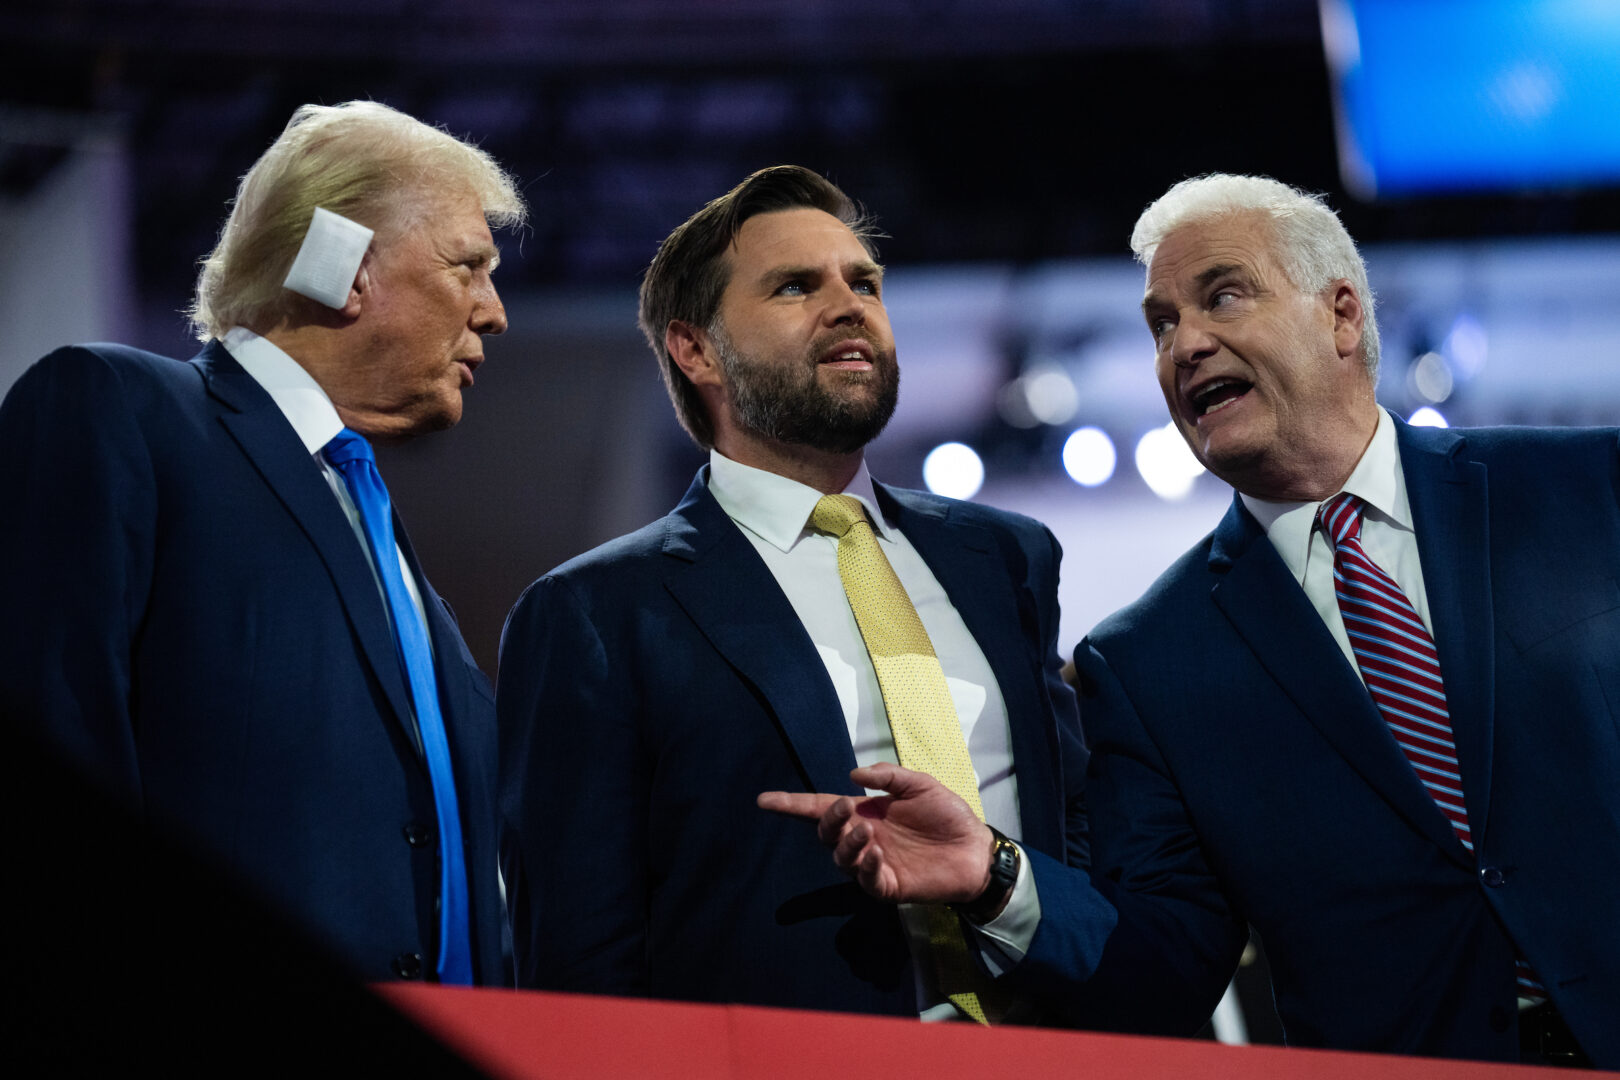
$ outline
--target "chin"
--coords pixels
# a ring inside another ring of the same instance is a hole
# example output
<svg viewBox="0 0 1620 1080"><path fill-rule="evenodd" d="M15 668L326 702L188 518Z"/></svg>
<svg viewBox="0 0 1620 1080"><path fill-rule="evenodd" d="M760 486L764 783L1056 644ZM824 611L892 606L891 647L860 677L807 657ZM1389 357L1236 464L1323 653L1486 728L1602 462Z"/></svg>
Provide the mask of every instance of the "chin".
<svg viewBox="0 0 1620 1080"><path fill-rule="evenodd" d="M433 409L413 418L408 428L408 435L413 437L449 429L460 421L462 414L462 403L458 394L452 402L446 402Z"/></svg>
<svg viewBox="0 0 1620 1080"><path fill-rule="evenodd" d="M1265 446L1236 448L1230 446L1217 453L1206 453L1197 456L1208 471L1224 482L1238 490L1256 496L1275 499L1286 497L1276 485L1277 457Z"/></svg>

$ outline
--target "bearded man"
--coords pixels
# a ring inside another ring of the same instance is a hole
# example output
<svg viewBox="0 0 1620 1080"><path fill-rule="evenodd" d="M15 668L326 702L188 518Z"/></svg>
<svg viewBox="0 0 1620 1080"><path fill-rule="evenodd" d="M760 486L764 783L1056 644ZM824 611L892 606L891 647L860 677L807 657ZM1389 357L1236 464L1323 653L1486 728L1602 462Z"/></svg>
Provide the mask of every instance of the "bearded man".
<svg viewBox="0 0 1620 1080"><path fill-rule="evenodd" d="M981 995L986 973L1018 959L1001 953L996 939L1016 937L990 917L964 937L955 913L937 904L897 908L873 900L829 863L791 820L757 810L754 793L766 788L859 795L848 775L856 766L897 759L950 778L993 828L1063 862L1083 862L1083 750L1056 649L1058 544L1045 528L1028 518L873 482L863 456L896 407L899 374L869 225L843 191L812 171L786 165L760 171L697 212L663 242L642 284L640 319L683 425L711 460L668 516L567 563L531 585L512 612L503 638L498 696L505 871L519 985L547 989L979 1020L1041 1020L1039 1004ZM1001 866L1003 893L1028 869L1014 861Z"/></svg>

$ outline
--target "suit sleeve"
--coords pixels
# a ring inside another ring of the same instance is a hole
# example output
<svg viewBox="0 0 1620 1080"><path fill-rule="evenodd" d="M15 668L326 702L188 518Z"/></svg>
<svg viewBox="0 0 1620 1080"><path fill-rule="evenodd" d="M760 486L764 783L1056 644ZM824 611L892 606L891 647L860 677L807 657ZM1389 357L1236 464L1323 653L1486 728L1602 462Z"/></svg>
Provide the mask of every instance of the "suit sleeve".
<svg viewBox="0 0 1620 1080"><path fill-rule="evenodd" d="M140 801L140 782L130 704L133 657L152 576L157 513L153 464L130 402L139 395L102 356L78 347L53 352L23 375L0 406L0 501L8 518L0 536L0 711L27 735L55 748L127 801Z"/></svg>
<svg viewBox="0 0 1620 1080"><path fill-rule="evenodd" d="M1045 690L1056 722L1064 790L1060 793L1064 803L1066 858L1067 865L1083 867L1090 864L1089 820L1085 795L1085 781L1089 754L1084 742L1075 692L1062 677L1063 659L1058 644L1060 609L1057 597L1062 553L1060 544L1050 531L1043 528L1048 557L1034 575L1040 621L1041 647Z"/></svg>
<svg viewBox="0 0 1620 1080"><path fill-rule="evenodd" d="M1230 906L1207 863L1173 779L1119 681L1098 651L1085 641L1077 651L1081 705L1092 753L1087 791L1093 829L1090 878L1035 854L1031 858L1042 906L1042 920L1018 976L1036 986L1068 997L1075 1019L1085 1025L1123 1031L1178 1035L1192 1034L1211 1014L1234 970L1247 937L1247 924ZM1099 953L1095 933L1086 926L1098 898L1110 902L1119 919Z"/></svg>
<svg viewBox="0 0 1620 1080"><path fill-rule="evenodd" d="M616 665L588 611L566 581L549 576L534 583L514 607L503 632L497 693L503 869L512 924L517 986L549 990L634 995L646 993L647 833L648 779L629 677Z"/></svg>

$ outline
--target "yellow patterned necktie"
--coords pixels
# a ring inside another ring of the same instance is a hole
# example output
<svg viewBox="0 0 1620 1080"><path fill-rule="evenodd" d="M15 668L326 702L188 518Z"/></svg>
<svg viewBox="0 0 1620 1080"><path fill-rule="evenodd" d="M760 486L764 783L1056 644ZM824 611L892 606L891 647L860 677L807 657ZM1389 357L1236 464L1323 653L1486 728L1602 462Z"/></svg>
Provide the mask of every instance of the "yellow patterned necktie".
<svg viewBox="0 0 1620 1080"><path fill-rule="evenodd" d="M916 609L881 549L861 503L850 495L823 495L810 516L811 527L838 537L837 561L841 579L875 672L901 766L931 775L964 800L982 821L984 816L975 773L944 673ZM924 905L939 986L953 1004L980 1024L989 1022L975 982L984 983L968 953L957 916L943 905Z"/></svg>

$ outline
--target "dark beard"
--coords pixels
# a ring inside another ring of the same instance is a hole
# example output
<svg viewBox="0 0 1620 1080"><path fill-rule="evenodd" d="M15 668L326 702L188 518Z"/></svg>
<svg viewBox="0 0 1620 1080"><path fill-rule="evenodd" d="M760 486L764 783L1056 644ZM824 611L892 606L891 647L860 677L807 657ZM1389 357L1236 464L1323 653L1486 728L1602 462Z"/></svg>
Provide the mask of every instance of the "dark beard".
<svg viewBox="0 0 1620 1080"><path fill-rule="evenodd" d="M845 398L820 386L814 355L806 357L803 367L761 363L736 351L718 321L709 331L731 392L733 417L740 426L780 443L806 446L825 453L846 454L862 449L882 432L897 406L899 374L892 352L875 351L871 372L839 372L848 385L875 383L878 388L876 396Z"/></svg>

